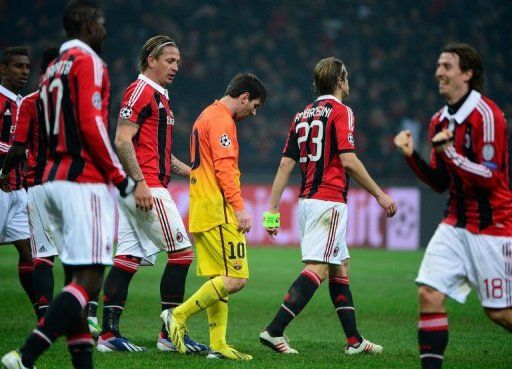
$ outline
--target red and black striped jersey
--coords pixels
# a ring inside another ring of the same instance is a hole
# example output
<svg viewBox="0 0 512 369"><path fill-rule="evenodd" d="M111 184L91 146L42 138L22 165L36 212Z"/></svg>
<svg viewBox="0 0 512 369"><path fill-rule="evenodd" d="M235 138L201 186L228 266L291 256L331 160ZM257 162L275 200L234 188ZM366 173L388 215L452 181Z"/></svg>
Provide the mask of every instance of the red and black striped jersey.
<svg viewBox="0 0 512 369"><path fill-rule="evenodd" d="M79 40L70 40L61 45L60 54L48 67L43 77L40 87L40 97L43 102L45 119L45 133L49 155L43 181L63 180L82 183L105 183L112 182L117 185L125 179L126 175L110 143L107 131L110 82L106 66L98 55L86 44Z"/></svg>
<svg viewBox="0 0 512 369"><path fill-rule="evenodd" d="M39 95L39 90L28 95L23 98L19 107L16 118L16 127L13 136L13 142L23 145L27 148L27 157L26 178L27 186L29 187L41 184L47 159L46 142L44 135L44 131L40 125L44 124L44 118L43 105Z"/></svg>
<svg viewBox="0 0 512 369"><path fill-rule="evenodd" d="M22 95L17 95L4 87L5 86L0 85L0 168L2 167L7 153L12 143L13 135L16 125L15 119L19 105L22 99ZM11 188L16 190L21 189L24 184L23 181L23 163L20 163L15 166L10 176L10 184Z"/></svg>
<svg viewBox="0 0 512 369"><path fill-rule="evenodd" d="M432 147L430 165L423 161L416 152L406 160L420 178L438 192L449 190L449 197L443 222L458 227L465 228L471 233L501 236L512 236L512 194L509 181L509 163L507 127L504 114L494 102L476 91L472 91L455 114L451 115L446 106L434 115L430 123L429 134L430 140L438 132L446 128L452 130L455 142L439 154Z"/></svg>
<svg viewBox="0 0 512 369"><path fill-rule="evenodd" d="M355 151L354 138L354 116L351 109L332 95L325 95L320 97L294 116L283 152L283 156L291 158L300 164L302 176L302 182L299 197L341 202L346 202L349 178L340 161L339 154Z"/></svg>
<svg viewBox="0 0 512 369"><path fill-rule="evenodd" d="M126 90L122 99L119 117L130 121L139 125L139 130L133 139L133 143L138 163L149 187L167 187L170 179L171 167L172 132L174 124L174 116L169 104L168 92L160 85L141 74Z"/></svg>

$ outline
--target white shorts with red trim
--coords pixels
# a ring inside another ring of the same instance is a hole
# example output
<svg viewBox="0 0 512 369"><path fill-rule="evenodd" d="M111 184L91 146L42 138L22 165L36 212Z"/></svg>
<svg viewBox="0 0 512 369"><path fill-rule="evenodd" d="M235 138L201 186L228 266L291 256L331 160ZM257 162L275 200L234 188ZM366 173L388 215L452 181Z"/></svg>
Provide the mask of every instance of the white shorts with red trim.
<svg viewBox="0 0 512 369"><path fill-rule="evenodd" d="M53 239L57 234L52 234L52 228L43 199L44 198L42 185L37 185L32 187L28 188L28 212L30 231L30 238L33 258L49 257L59 255Z"/></svg>
<svg viewBox="0 0 512 369"><path fill-rule="evenodd" d="M0 244L9 243L15 241L28 239L30 237L28 220L27 205L27 195L25 189L21 189L6 193L0 190Z"/></svg>
<svg viewBox="0 0 512 369"><path fill-rule="evenodd" d="M115 227L115 214L114 201L106 184L88 184L65 181L53 181L42 184L41 195L51 227L49 232L54 240L60 258L63 264L70 265L90 265L95 264L112 265L113 259L113 250Z"/></svg>
<svg viewBox="0 0 512 369"><path fill-rule="evenodd" d="M136 208L135 200L133 196L123 199L118 200L119 217L118 240L118 246L116 255L128 255L142 258L141 265L153 265L156 259L156 254L162 251L173 252L191 247L191 243L189 239L183 222L176 205L167 189L163 188L150 188L153 198L154 205L152 211L146 212Z"/></svg>
<svg viewBox="0 0 512 369"><path fill-rule="evenodd" d="M503 308L512 307L512 237L502 237L473 234L463 228L458 228L445 224L440 224L434 234L428 245L416 279L416 283L430 286L460 303L464 303L471 289L475 289L483 307L494 308Z"/></svg>
<svg viewBox="0 0 512 369"><path fill-rule="evenodd" d="M299 201L299 225L301 244L302 262L312 261L338 265L350 257L348 251L346 243L347 217L347 205L344 203L312 199L301 199Z"/></svg>

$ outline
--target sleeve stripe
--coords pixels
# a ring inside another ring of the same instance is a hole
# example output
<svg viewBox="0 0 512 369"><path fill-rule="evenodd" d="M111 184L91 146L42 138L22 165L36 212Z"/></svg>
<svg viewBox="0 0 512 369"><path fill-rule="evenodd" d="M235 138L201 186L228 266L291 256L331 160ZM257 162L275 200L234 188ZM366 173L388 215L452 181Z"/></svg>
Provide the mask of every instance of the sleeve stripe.
<svg viewBox="0 0 512 369"><path fill-rule="evenodd" d="M448 146L444 151L448 158L458 167L466 171L483 177L488 178L492 177L492 172L486 167L482 165L474 163L462 156L456 152L454 146Z"/></svg>
<svg viewBox="0 0 512 369"><path fill-rule="evenodd" d="M92 55L94 74L94 80L95 86L100 87L102 87L103 71L103 62L97 57Z"/></svg>
<svg viewBox="0 0 512 369"><path fill-rule="evenodd" d="M128 106L131 107L136 103L143 91L147 83L141 80L138 83L138 84L133 91L131 96L128 102Z"/></svg>
<svg viewBox="0 0 512 369"><path fill-rule="evenodd" d="M0 143L0 152L8 152L10 148L10 145L2 143Z"/></svg>
<svg viewBox="0 0 512 369"><path fill-rule="evenodd" d="M477 105L477 109L482 116L483 120L483 139L484 143L493 142L495 137L494 130L494 116L492 110L489 106L485 101L481 99Z"/></svg>
<svg viewBox="0 0 512 369"><path fill-rule="evenodd" d="M122 173L124 173L124 171L118 158L116 154L114 153L110 143L110 141L108 137L108 133L106 131L105 126L100 116L96 116L96 122L98 129L98 130L103 141L103 143L109 155L111 161L114 166Z"/></svg>
<svg viewBox="0 0 512 369"><path fill-rule="evenodd" d="M347 106L346 106L348 114L348 128L351 133L354 129L354 119L352 110Z"/></svg>

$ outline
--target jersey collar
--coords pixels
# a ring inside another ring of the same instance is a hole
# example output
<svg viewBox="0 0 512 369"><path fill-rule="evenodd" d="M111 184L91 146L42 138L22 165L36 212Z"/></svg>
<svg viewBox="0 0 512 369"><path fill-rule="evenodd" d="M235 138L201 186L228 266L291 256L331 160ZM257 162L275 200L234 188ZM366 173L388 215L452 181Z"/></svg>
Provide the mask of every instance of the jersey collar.
<svg viewBox="0 0 512 369"><path fill-rule="evenodd" d="M19 95L17 95L6 88L0 84L0 93L16 103L17 107L18 106L21 104L22 96L18 94Z"/></svg>
<svg viewBox="0 0 512 369"><path fill-rule="evenodd" d="M61 45L60 49L60 53L61 53L67 50L78 47L79 48L88 53L94 56L95 56L101 60L101 59L95 51L88 45L82 41L78 39L73 39L65 42Z"/></svg>
<svg viewBox="0 0 512 369"><path fill-rule="evenodd" d="M165 96L167 100L169 100L168 91L168 90L163 87L155 82L144 75L143 74L139 74L138 79L142 80L148 84L161 94Z"/></svg>
<svg viewBox="0 0 512 369"><path fill-rule="evenodd" d="M459 124L463 123L475 108L481 98L481 94L473 89L466 100L456 113L452 115L449 114L447 105L445 105L443 109L440 118L440 122L446 118L450 120L455 120Z"/></svg>
<svg viewBox="0 0 512 369"><path fill-rule="evenodd" d="M342 101L336 97L332 95L321 95L323 96L319 96L316 100L316 101L321 100L328 99L332 99L340 103L342 103Z"/></svg>

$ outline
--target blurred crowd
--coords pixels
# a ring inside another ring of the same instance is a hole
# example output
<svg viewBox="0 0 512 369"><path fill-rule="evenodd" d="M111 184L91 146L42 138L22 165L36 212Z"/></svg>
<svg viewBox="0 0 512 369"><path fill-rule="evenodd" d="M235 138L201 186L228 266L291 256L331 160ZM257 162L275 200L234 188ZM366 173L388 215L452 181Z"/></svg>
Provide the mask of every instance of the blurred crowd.
<svg viewBox="0 0 512 369"><path fill-rule="evenodd" d="M336 56L345 62L349 70L350 94L344 102L354 110L356 118L356 143L359 157L363 159L371 174L382 179L413 178L391 143L394 134L404 127L412 130L422 152L428 152L428 144L424 142L429 119L444 103L437 93L434 71L440 48L451 40L471 43L482 55L486 72L486 92L510 116L512 112L512 21L512 8L507 1L489 0L361 1L321 0L309 1L233 0L207 1L187 0L107 0L98 2L106 12L108 36L103 56L109 67L112 84L112 120L114 124L123 89L137 77L136 67L141 47L148 38L157 34L167 34L176 40L181 52L182 66L170 89L171 103L176 116L174 151L177 157L187 162L190 129L197 115L215 98L221 97L230 78L237 72L252 72L259 76L269 91L267 103L254 118L242 122L238 129L240 143L242 173L252 174L263 180L270 180L276 169L292 116L313 99L312 70L318 60L328 56ZM29 45L35 67L39 62L41 50L48 45L59 44L65 39L60 20L64 1L33 0L29 2L0 1L0 48L16 44ZM37 82L37 69L35 69L27 93L34 89Z"/></svg>

